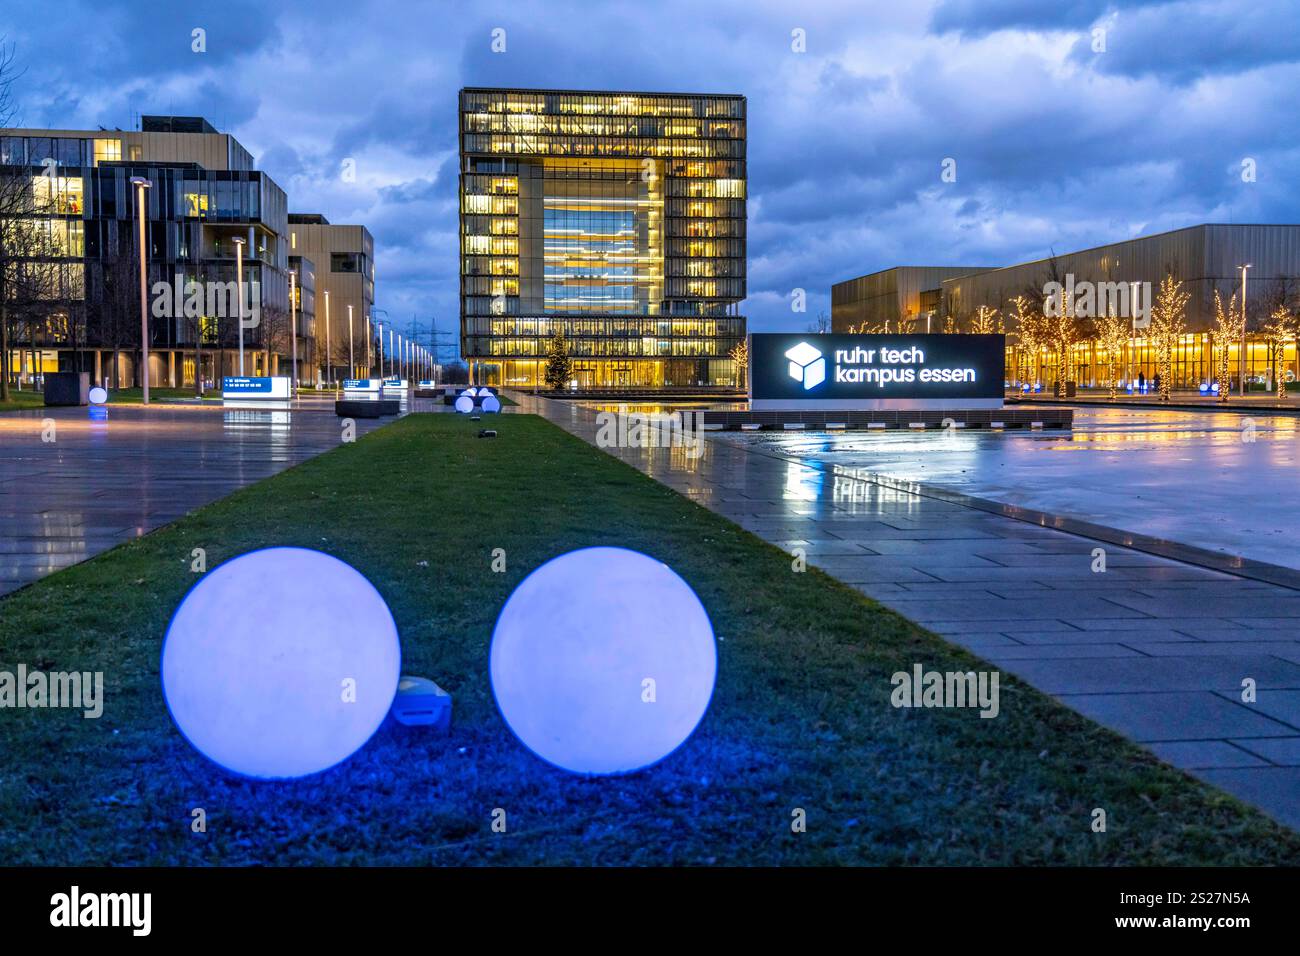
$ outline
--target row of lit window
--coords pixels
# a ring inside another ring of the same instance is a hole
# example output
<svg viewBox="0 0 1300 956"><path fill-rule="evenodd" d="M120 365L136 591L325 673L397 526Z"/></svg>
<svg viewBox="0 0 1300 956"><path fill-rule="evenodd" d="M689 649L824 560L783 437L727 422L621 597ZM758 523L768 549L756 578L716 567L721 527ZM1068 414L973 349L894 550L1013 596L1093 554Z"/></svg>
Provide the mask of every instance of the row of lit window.
<svg viewBox="0 0 1300 956"><path fill-rule="evenodd" d="M517 195L520 166L537 167L538 161L465 156L465 169L462 181L462 192L508 195ZM658 160L657 166L666 177L721 179L746 179L746 162L742 159L695 159L668 158ZM542 160L548 176L580 169L586 177L597 178L608 171L625 175L630 168L639 174L643 166L635 159L617 159L548 157Z"/></svg>
<svg viewBox="0 0 1300 956"><path fill-rule="evenodd" d="M685 357L724 356L740 340L726 339L677 339L666 341L651 339L606 340L577 338L569 342L569 355L576 356ZM465 354L499 356L546 356L549 344L546 339L469 338L465 343Z"/></svg>
<svg viewBox="0 0 1300 956"><path fill-rule="evenodd" d="M464 115L463 130L468 133L537 134L556 136L585 136L663 138L744 138L745 123L734 120L703 120L672 118L608 117L584 117L529 114L498 114L474 113Z"/></svg>
<svg viewBox="0 0 1300 956"><path fill-rule="evenodd" d="M694 277L700 278L742 276L746 273L744 259L732 258L693 259L669 258L667 267L668 275Z"/></svg>
<svg viewBox="0 0 1300 956"><path fill-rule="evenodd" d="M742 218L718 219L689 219L673 217L666 220L666 234L671 237L714 238L729 238L736 237L743 238L746 234L746 221Z"/></svg>
<svg viewBox="0 0 1300 956"><path fill-rule="evenodd" d="M683 116L744 118L746 101L738 97L692 96L679 95L575 93L532 91L462 91L459 108L464 112L519 113L626 116Z"/></svg>
<svg viewBox="0 0 1300 956"><path fill-rule="evenodd" d="M518 239L513 237L498 237L483 235L463 235L462 240L462 252L467 254L501 256L518 256Z"/></svg>
<svg viewBox="0 0 1300 956"><path fill-rule="evenodd" d="M696 258L743 258L745 254L745 245L743 240L735 239L690 239L672 238L667 241L665 252L669 258L685 257Z"/></svg>
<svg viewBox="0 0 1300 956"><path fill-rule="evenodd" d="M502 154L572 156L644 157L659 158L739 158L745 156L745 141L726 139L679 139L599 138L569 139L545 136L482 134L465 134L464 150L468 152Z"/></svg>
<svg viewBox="0 0 1300 956"><path fill-rule="evenodd" d="M562 318L541 316L497 317L488 315L481 317L466 317L462 322L462 333L470 335L512 336L550 336L560 329L568 336L627 337L639 338L650 337L667 338L681 336L708 337L731 337L744 332L744 320L739 318L678 318L648 317Z"/></svg>
<svg viewBox="0 0 1300 956"><path fill-rule="evenodd" d="M496 196L466 193L462 197L462 212L468 213L505 215L518 213L518 198L511 196Z"/></svg>
<svg viewBox="0 0 1300 956"><path fill-rule="evenodd" d="M741 298L745 297L744 280L739 278L725 279L707 279L667 278L665 295L670 298Z"/></svg>
<svg viewBox="0 0 1300 956"><path fill-rule="evenodd" d="M518 178L514 176L497 176L478 174L466 174L463 178L461 186L462 194L507 195L518 195Z"/></svg>
<svg viewBox="0 0 1300 956"><path fill-rule="evenodd" d="M83 299L85 295L85 278L84 263L68 261L55 262L17 261L12 260L5 264L5 288L8 298L15 299L20 289L38 301L50 301Z"/></svg>
<svg viewBox="0 0 1300 956"><path fill-rule="evenodd" d="M665 204L666 215L689 218L743 218L746 214L745 201L738 199L696 200L676 198L667 200Z"/></svg>
<svg viewBox="0 0 1300 956"><path fill-rule="evenodd" d="M41 176L31 177L33 211L57 215L82 215L84 211L84 185L82 177Z"/></svg>
<svg viewBox="0 0 1300 956"><path fill-rule="evenodd" d="M11 245L10 252L17 255L32 257L80 257L85 255L85 221L78 219L31 219L24 221L23 226L12 228L8 237Z"/></svg>
<svg viewBox="0 0 1300 956"><path fill-rule="evenodd" d="M715 180L670 178L667 183L666 194L671 197L736 199L745 199L745 181L740 179L719 179Z"/></svg>
<svg viewBox="0 0 1300 956"><path fill-rule="evenodd" d="M122 140L115 138L84 139L79 137L25 137L7 136L0 138L0 165L44 167L84 167L97 165L101 162L122 160ZM139 145L132 147L131 160L139 160Z"/></svg>
<svg viewBox="0 0 1300 956"><path fill-rule="evenodd" d="M520 271L519 259L511 257L502 257L494 258L486 256L479 256L467 255L462 257L462 273L467 276L518 276Z"/></svg>

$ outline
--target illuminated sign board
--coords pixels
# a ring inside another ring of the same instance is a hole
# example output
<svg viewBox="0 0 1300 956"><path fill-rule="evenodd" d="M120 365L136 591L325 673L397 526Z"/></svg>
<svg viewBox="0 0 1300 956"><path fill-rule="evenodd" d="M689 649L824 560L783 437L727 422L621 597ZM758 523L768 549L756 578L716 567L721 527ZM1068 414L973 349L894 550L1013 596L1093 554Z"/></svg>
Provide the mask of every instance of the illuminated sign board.
<svg viewBox="0 0 1300 956"><path fill-rule="evenodd" d="M851 409L1001 407L1005 386L1005 336L998 334L835 334L757 333L750 336L749 383L752 409L840 408Z"/></svg>
<svg viewBox="0 0 1300 956"><path fill-rule="evenodd" d="M222 378L222 394L224 403L254 401L287 402L290 396L289 377L249 377L238 376Z"/></svg>

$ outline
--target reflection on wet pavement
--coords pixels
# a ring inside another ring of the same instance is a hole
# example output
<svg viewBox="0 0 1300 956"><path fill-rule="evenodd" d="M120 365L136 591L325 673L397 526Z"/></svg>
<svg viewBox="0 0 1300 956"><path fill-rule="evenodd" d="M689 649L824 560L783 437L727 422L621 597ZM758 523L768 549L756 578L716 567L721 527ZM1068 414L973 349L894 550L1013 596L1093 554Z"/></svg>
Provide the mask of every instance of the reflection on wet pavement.
<svg viewBox="0 0 1300 956"><path fill-rule="evenodd" d="M1074 432L1031 433L952 429L944 432L754 433L713 433L712 439L949 489L969 495L1293 568L1300 568L1300 549L1293 537L1300 532L1300 419L1294 416L1170 411L1155 409L1097 409L1077 408Z"/></svg>
<svg viewBox="0 0 1300 956"><path fill-rule="evenodd" d="M224 409L218 405L156 404L152 406L110 406L106 420L91 420L86 408L44 408L0 415L0 595L162 526L203 505L339 445L342 431L330 397L304 396L293 410ZM357 437L389 420L356 420Z"/></svg>

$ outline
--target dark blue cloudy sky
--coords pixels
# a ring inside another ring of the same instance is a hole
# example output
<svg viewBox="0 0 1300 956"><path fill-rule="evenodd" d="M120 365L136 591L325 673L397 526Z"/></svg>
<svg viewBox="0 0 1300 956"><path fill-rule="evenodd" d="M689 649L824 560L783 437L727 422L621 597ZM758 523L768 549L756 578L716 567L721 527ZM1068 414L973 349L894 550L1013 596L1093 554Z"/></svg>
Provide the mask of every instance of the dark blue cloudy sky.
<svg viewBox="0 0 1300 956"><path fill-rule="evenodd" d="M133 127L139 113L201 114L238 137L290 195L291 208L367 225L377 240L378 304L397 318L437 316L440 329L454 329L457 315L456 92L463 84L734 92L749 97L749 299L744 307L755 329L801 328L828 306L831 282L899 264L1003 264L1199 222L1300 222L1300 4L1293 0L1107 3L1102 0L806 0L800 3L558 0L460 4L397 0L176 3L62 0L57 17L0 15L0 25L27 69L18 91L25 125ZM790 291L808 290L808 315L791 314ZM207 53L191 53L192 28L207 29ZM957 160L956 183L939 178L945 157ZM491 33L506 30L506 53L491 52ZM357 163L355 183L338 174L348 157ZM806 31L806 53L791 50L795 29ZM1255 161L1256 182L1242 182L1242 161ZM1094 30L1104 30L1105 52L1094 52Z"/></svg>

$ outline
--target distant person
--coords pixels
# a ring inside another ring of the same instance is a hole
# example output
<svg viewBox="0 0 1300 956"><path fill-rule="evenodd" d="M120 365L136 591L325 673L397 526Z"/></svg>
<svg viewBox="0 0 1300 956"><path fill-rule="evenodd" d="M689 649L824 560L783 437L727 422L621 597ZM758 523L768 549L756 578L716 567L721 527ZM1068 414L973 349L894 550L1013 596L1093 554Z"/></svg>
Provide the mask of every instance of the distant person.
<svg viewBox="0 0 1300 956"><path fill-rule="evenodd" d="M1157 373L1153 379L1153 389L1159 393L1161 381L1159 373Z"/></svg>
<svg viewBox="0 0 1300 956"><path fill-rule="evenodd" d="M1143 372L1140 372L1138 378L1139 392L1144 392L1146 387L1145 376Z"/></svg>

